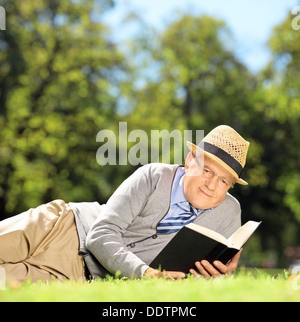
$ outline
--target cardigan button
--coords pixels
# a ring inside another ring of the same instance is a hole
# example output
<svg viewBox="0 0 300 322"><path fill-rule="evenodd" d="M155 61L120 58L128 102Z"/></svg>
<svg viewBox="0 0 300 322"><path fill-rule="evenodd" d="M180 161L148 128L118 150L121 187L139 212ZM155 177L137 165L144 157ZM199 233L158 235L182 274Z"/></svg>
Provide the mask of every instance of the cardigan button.
<svg viewBox="0 0 300 322"><path fill-rule="evenodd" d="M131 243L130 246L132 248L136 247L135 246L135 243Z"/></svg>
<svg viewBox="0 0 300 322"><path fill-rule="evenodd" d="M156 239L158 237L156 233L155 235L152 236L152 239Z"/></svg>

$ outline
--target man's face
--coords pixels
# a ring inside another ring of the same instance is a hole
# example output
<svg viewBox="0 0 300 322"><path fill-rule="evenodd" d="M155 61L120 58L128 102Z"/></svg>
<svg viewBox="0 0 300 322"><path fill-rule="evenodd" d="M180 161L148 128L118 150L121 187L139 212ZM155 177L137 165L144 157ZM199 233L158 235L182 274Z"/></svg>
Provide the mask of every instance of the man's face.
<svg viewBox="0 0 300 322"><path fill-rule="evenodd" d="M184 193L188 201L195 207L199 209L209 209L218 206L224 199L230 187L234 184L235 180L233 176L229 172L216 162L204 156L204 170L199 165L199 161L195 158L191 152L187 157L185 165L186 169L186 172L183 179ZM211 175L211 178L207 178L208 171Z"/></svg>

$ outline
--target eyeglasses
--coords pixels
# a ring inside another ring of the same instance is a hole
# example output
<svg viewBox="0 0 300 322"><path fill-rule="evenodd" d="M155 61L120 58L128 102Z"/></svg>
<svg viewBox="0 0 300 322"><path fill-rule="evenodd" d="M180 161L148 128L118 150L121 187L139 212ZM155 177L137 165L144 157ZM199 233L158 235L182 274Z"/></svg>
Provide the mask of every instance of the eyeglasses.
<svg viewBox="0 0 300 322"><path fill-rule="evenodd" d="M208 179L212 179L215 176L219 177L218 178L218 186L223 190L229 190L232 186L233 188L234 183L230 180L222 176L220 176L211 169L205 165L202 167L198 159L193 152L194 159L195 159L198 166L202 171L201 175L206 178Z"/></svg>

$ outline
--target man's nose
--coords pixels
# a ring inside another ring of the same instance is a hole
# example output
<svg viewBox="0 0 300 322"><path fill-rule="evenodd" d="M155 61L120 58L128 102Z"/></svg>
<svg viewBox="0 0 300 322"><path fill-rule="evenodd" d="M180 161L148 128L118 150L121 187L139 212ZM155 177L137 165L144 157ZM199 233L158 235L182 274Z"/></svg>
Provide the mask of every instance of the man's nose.
<svg viewBox="0 0 300 322"><path fill-rule="evenodd" d="M206 179L206 185L209 190L215 190L217 188L219 179L217 175L214 175L212 178L208 179Z"/></svg>

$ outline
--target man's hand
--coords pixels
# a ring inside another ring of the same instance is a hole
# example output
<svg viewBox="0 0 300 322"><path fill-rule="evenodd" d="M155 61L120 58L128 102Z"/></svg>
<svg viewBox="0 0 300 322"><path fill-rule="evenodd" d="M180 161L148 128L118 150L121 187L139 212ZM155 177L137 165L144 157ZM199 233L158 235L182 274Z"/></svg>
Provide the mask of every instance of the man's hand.
<svg viewBox="0 0 300 322"><path fill-rule="evenodd" d="M206 278L209 278L224 275L230 274L236 270L242 249L232 258L230 262L225 265L222 262L218 261L214 261L212 266L208 261L204 260L200 261L202 262L196 262L195 265L199 272L199 273L194 270L195 269L190 269L190 273L196 277L198 277L202 276Z"/></svg>
<svg viewBox="0 0 300 322"><path fill-rule="evenodd" d="M177 271L163 271L161 272L157 270L150 267L145 271L145 276L148 276L152 278L157 278L176 279L181 279L185 278L185 273Z"/></svg>

